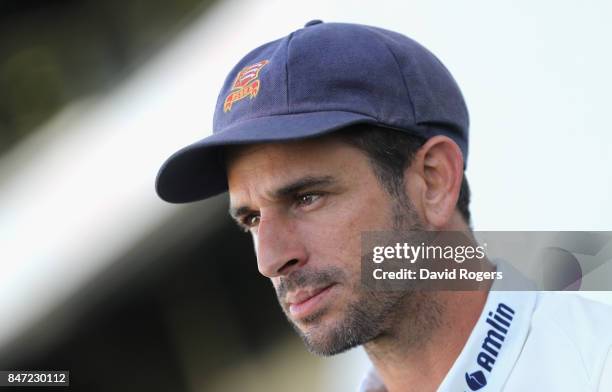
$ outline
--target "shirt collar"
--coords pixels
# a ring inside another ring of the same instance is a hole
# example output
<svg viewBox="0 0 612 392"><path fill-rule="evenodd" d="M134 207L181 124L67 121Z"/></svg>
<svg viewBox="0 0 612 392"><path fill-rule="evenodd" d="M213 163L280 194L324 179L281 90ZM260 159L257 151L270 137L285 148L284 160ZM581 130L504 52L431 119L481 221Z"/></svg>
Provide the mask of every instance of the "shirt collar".
<svg viewBox="0 0 612 392"><path fill-rule="evenodd" d="M494 281L481 314L464 347L440 385L438 392L463 390L484 392L501 390L518 358L527 337L536 301L535 286L518 271L502 260L493 260L497 271L502 272L503 278ZM375 369L371 367L360 384L358 392L383 392L387 391ZM509 289L525 291L504 291Z"/></svg>

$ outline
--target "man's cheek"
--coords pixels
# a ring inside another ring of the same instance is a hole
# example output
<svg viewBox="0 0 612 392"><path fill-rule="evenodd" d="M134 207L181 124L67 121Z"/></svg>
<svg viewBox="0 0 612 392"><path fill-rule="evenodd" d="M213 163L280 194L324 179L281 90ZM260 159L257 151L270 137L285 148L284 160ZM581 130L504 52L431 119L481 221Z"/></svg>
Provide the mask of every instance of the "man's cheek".
<svg viewBox="0 0 612 392"><path fill-rule="evenodd" d="M355 245L355 233L359 239L359 232L354 233L350 232L351 228L347 226L347 222L341 220L337 220L327 223L318 225L308 230L304 230L300 233L300 237L309 254L309 259L314 260L328 259L330 263L335 264L332 260L336 260L346 253L347 249L352 249Z"/></svg>
<svg viewBox="0 0 612 392"><path fill-rule="evenodd" d="M275 278L270 278L270 280L277 294L280 286L280 277L273 277Z"/></svg>

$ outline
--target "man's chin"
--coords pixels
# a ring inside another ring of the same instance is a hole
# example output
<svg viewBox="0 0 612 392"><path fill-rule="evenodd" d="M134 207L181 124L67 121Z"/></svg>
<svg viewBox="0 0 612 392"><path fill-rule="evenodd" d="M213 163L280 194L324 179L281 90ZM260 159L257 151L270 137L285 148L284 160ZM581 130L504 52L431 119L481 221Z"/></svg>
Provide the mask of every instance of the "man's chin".
<svg viewBox="0 0 612 392"><path fill-rule="evenodd" d="M292 322L293 326L303 341L306 347L311 353L322 356L330 356L338 354L365 343L362 336L354 333L354 328L341 321L333 320L327 315L322 315L317 318L311 317L306 320L302 320L298 323Z"/></svg>

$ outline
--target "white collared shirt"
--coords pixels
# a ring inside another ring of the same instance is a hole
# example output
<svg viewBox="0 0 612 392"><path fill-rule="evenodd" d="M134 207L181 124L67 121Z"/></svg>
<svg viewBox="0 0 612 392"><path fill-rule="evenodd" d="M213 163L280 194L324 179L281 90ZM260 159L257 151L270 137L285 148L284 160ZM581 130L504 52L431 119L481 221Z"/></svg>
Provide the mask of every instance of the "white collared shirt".
<svg viewBox="0 0 612 392"><path fill-rule="evenodd" d="M612 392L612 307L571 294L552 292L524 291L499 291L507 284L522 279L510 265L500 261L496 261L498 271L503 271L504 279L495 282L488 296L482 313L460 354L438 388L439 392L474 391L485 392L508 391L529 391L580 392L587 391ZM359 387L359 392L387 392L386 388L372 367Z"/></svg>

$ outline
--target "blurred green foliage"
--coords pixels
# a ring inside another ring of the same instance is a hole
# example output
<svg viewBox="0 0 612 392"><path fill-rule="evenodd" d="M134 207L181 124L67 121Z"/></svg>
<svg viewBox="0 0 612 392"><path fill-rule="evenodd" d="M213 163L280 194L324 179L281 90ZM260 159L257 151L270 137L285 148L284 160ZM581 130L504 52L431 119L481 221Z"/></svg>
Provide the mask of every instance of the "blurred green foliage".
<svg viewBox="0 0 612 392"><path fill-rule="evenodd" d="M171 1L153 0L0 0L0 153L4 152L24 136L47 120L71 100L109 88L127 76L166 43L187 24L207 9L212 0L175 0Z"/></svg>

